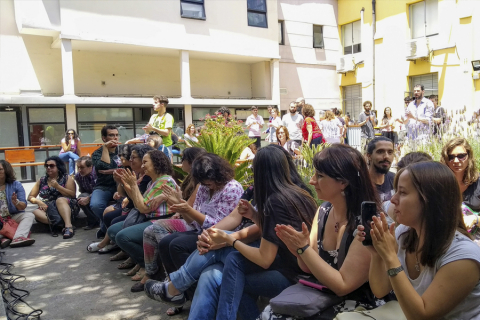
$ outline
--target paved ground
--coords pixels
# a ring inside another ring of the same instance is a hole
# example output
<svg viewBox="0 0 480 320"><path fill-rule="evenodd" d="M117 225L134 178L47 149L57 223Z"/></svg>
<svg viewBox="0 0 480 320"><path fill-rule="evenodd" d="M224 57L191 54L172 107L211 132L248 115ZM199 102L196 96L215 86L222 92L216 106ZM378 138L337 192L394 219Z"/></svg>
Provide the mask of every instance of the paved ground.
<svg viewBox="0 0 480 320"><path fill-rule="evenodd" d="M12 272L26 276L26 280L18 283L18 287L28 290L31 295L25 299L35 308L40 308L44 312L41 319L52 320L70 319L77 320L122 320L131 319L142 320L177 319L188 319L188 308L180 315L169 317L165 313L169 306L150 299L142 292L138 293L130 293L130 287L135 283L123 274L127 271L116 269L118 262L109 262L110 254L101 255L97 253L90 253L86 251L87 245L95 240L95 230L85 231L81 228L77 228L76 234L72 239L64 240L60 237L55 238L38 226L32 229L37 231L31 235L37 241L33 246L22 248L7 248L3 250L5 252L4 261L16 265ZM27 194L33 184L24 184ZM28 209L34 208L30 205Z"/></svg>

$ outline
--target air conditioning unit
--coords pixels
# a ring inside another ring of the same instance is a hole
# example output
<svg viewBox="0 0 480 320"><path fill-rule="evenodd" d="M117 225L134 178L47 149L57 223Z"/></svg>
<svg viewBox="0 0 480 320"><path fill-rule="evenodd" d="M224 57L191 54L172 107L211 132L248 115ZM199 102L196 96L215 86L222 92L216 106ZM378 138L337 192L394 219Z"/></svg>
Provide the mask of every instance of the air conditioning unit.
<svg viewBox="0 0 480 320"><path fill-rule="evenodd" d="M417 60L417 59L429 57L430 52L428 38L424 37L425 38L419 38L407 41L406 44L406 59L409 60Z"/></svg>
<svg viewBox="0 0 480 320"><path fill-rule="evenodd" d="M340 57L338 62L336 68L337 73L343 73L352 72L355 70L355 66L354 57L353 55L345 55Z"/></svg>

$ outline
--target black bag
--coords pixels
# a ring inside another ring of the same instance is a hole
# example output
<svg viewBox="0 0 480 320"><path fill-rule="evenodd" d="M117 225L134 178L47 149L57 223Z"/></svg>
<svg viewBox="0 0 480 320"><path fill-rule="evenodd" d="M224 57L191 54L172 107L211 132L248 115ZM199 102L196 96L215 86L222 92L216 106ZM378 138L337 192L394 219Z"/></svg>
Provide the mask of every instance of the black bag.
<svg viewBox="0 0 480 320"><path fill-rule="evenodd" d="M56 201L52 201L47 205L46 215L49 222L49 225L51 233L53 237L58 237L58 235L54 230L56 226L60 225L63 221L63 220L59 213L56 205Z"/></svg>
<svg viewBox="0 0 480 320"><path fill-rule="evenodd" d="M142 223L148 220L146 215L139 212L138 209L134 208L130 210L123 224L123 229L124 229L131 226Z"/></svg>

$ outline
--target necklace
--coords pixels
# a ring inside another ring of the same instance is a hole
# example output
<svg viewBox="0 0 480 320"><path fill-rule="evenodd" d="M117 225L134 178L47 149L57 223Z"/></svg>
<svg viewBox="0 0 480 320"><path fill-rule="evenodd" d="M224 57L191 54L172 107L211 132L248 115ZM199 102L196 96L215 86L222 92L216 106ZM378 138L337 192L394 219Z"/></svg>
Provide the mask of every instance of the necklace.
<svg viewBox="0 0 480 320"><path fill-rule="evenodd" d="M416 271L419 272L420 272L420 264L417 256L417 252L415 252L416 263L415 266L414 265Z"/></svg>
<svg viewBox="0 0 480 320"><path fill-rule="evenodd" d="M334 221L335 221L335 225L334 227L335 233L338 233L341 225L340 224L340 223L345 221L345 220L337 222L336 219L336 217L334 212L333 210L334 210L332 207Z"/></svg>

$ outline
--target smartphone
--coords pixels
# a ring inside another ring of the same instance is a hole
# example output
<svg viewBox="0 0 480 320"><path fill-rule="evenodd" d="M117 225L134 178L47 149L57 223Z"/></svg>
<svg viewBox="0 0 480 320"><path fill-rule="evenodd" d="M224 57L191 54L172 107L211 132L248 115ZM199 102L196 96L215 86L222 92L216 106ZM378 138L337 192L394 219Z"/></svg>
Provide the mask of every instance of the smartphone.
<svg viewBox="0 0 480 320"><path fill-rule="evenodd" d="M300 278L299 283L300 283L306 286L308 286L323 292L327 292L332 293L332 291L325 286L312 282L301 279Z"/></svg>
<svg viewBox="0 0 480 320"><path fill-rule="evenodd" d="M370 233L371 227L371 223L373 220L373 216L377 216L377 207L375 202L368 201L364 201L361 205L361 211L362 225L364 226L365 230L364 229L365 235L365 240L363 241L363 245L366 246L371 246L373 245L372 240Z"/></svg>

